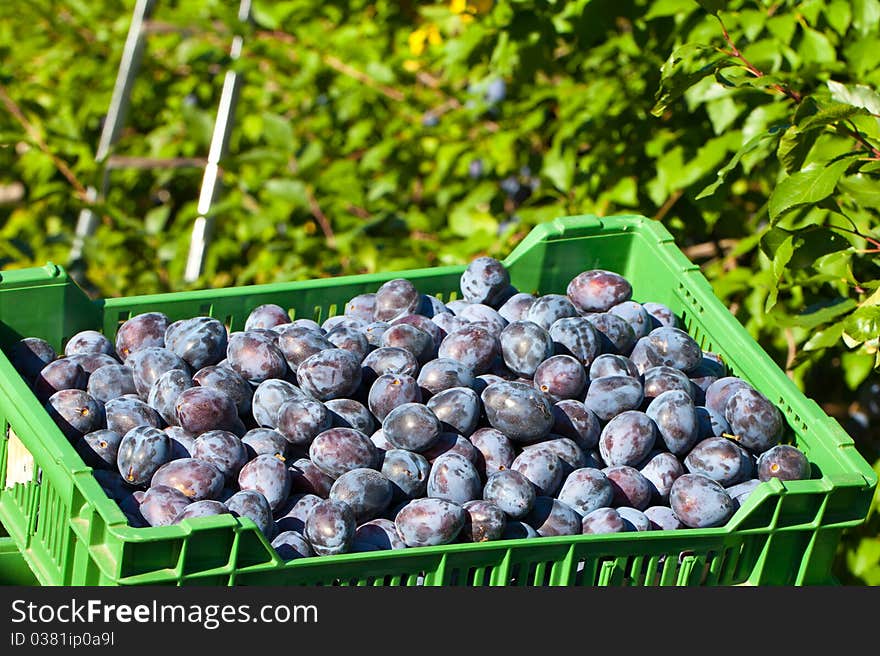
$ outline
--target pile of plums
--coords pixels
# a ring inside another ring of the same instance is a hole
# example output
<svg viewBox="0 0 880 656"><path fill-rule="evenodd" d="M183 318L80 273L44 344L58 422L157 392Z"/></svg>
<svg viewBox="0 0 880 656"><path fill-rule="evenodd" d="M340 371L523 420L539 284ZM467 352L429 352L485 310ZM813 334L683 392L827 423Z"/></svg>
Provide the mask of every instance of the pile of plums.
<svg viewBox="0 0 880 656"><path fill-rule="evenodd" d="M419 292L409 280L395 279L349 300L343 314L322 322L292 318L284 308L270 303L254 308L238 332L207 315L174 321L158 311L139 314L122 323L113 341L96 330L71 336L61 356L44 339L26 338L14 344L7 355L133 527L161 526L224 512L252 520L283 559L365 551L520 538L723 526L761 481L810 478L811 465L800 449L781 443L786 428L781 413L766 396L729 372L719 355L701 350L666 305L632 300L632 286L622 275L606 270L587 270L572 278L564 294L533 295L515 290L503 264L484 256L471 262L460 279L461 298L445 303Z"/></svg>

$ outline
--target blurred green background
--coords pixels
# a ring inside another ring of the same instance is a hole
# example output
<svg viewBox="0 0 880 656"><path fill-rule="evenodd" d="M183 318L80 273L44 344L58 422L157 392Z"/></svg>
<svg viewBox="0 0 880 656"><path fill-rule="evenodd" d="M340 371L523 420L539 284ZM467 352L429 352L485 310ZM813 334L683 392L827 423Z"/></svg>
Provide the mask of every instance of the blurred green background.
<svg viewBox="0 0 880 656"><path fill-rule="evenodd" d="M88 242L78 279L93 296L116 296L464 263L479 253L503 257L535 224L566 214L636 212L662 221L710 280L718 296L795 382L843 425L880 472L880 275L880 94L880 0L736 1L700 0L454 0L443 3L285 0L255 2L241 57L233 66L245 79L223 173L223 193L213 208L216 230L201 279L191 284L182 279L203 169L177 166L112 172L98 230ZM101 180L95 154L134 5L133 0L33 0L0 4L0 268L67 263L85 188ZM128 120L113 155L177 159L206 157L238 8L237 1L159 2ZM845 536L834 574L844 583L880 585L880 520L875 510L864 527Z"/></svg>

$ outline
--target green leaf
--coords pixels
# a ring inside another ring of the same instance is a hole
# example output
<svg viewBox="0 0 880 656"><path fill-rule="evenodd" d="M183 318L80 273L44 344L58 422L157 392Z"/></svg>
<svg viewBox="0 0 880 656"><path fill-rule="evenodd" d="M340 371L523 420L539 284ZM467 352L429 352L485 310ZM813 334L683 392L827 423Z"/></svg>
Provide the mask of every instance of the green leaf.
<svg viewBox="0 0 880 656"><path fill-rule="evenodd" d="M853 10L853 26L864 36L877 31L877 26L880 21L880 0L853 0L852 6Z"/></svg>
<svg viewBox="0 0 880 656"><path fill-rule="evenodd" d="M851 198L862 207L880 209L880 180L862 173L858 173L853 175L841 178L838 184L838 189Z"/></svg>
<svg viewBox="0 0 880 656"><path fill-rule="evenodd" d="M851 23L852 15L851 2L844 0L833 0L829 4L824 7L824 15L829 24L840 36L845 36L848 29Z"/></svg>
<svg viewBox="0 0 880 656"><path fill-rule="evenodd" d="M833 347L840 341L843 328L843 324L838 322L821 331L817 331L802 347L804 351L813 351Z"/></svg>
<svg viewBox="0 0 880 656"><path fill-rule="evenodd" d="M827 228L817 228L798 232L795 241L795 252L791 260L791 268L796 269L804 269L810 267L820 258L834 252L842 251L852 247L850 241L838 232Z"/></svg>
<svg viewBox="0 0 880 656"><path fill-rule="evenodd" d="M736 168L743 156L759 147L764 143L777 137L777 133L773 131L758 134L747 142L738 150L727 164L716 173L716 180L704 188L696 197L697 200L710 196L723 184L728 174Z"/></svg>
<svg viewBox="0 0 880 656"><path fill-rule="evenodd" d="M694 0L656 0L651 5L648 11L645 15L645 20L651 20L655 18L670 16L685 15L695 9L694 4Z"/></svg>
<svg viewBox="0 0 880 656"><path fill-rule="evenodd" d="M848 158L838 160L823 166L818 166L795 173L784 179L777 185L770 196L768 209L771 222L775 221L782 214L791 209L804 204L817 203L832 194L839 179L844 173L852 161Z"/></svg>
<svg viewBox="0 0 880 656"><path fill-rule="evenodd" d="M781 318L777 321L781 326L792 327L797 327L809 330L814 329L850 312L858 306L853 299L840 299L819 309L808 312L800 313Z"/></svg>
<svg viewBox="0 0 880 656"><path fill-rule="evenodd" d="M562 152L558 149L553 149L547 153L545 157L542 172L553 184L556 188L563 192L567 193L571 188L574 176L575 158L575 153L573 149L568 148Z"/></svg>
<svg viewBox="0 0 880 656"><path fill-rule="evenodd" d="M844 332L853 339L862 342L870 340L880 336L880 306L871 305L861 307L854 312L844 321Z"/></svg>
<svg viewBox="0 0 880 656"><path fill-rule="evenodd" d="M858 388L870 374L873 368L874 362L874 356L859 352L844 352L841 357L841 367L844 373L844 378L847 385L850 390L854 390Z"/></svg>
<svg viewBox="0 0 880 656"><path fill-rule="evenodd" d="M728 3L724 0L695 0L698 4L711 14L716 15L721 11L726 9Z"/></svg>
<svg viewBox="0 0 880 656"><path fill-rule="evenodd" d="M298 207L306 207L308 204L306 186L302 181L289 179L271 179L264 182L263 190L266 195L286 202Z"/></svg>
<svg viewBox="0 0 880 656"><path fill-rule="evenodd" d="M791 258L794 251L793 241L793 237L789 236L780 243L775 252L772 263L773 277L773 283L765 303L764 312L768 313L777 303L779 288L779 283L785 272L788 263Z"/></svg>
<svg viewBox="0 0 880 656"><path fill-rule="evenodd" d="M777 150L777 156L786 172L790 174L800 170L803 166L810 151L821 133L820 129L809 130L805 132L801 130L796 126L790 126L780 139Z"/></svg>
<svg viewBox="0 0 880 656"><path fill-rule="evenodd" d="M845 103L835 103L827 107L821 108L818 112L807 117L802 121L797 124L801 131L806 131L812 129L824 127L852 117L865 112L861 108Z"/></svg>
<svg viewBox="0 0 880 656"><path fill-rule="evenodd" d="M805 63L814 63L820 65L826 65L837 61L836 50L827 37L823 33L808 27L802 26L803 34L801 43L798 51Z"/></svg>
<svg viewBox="0 0 880 656"><path fill-rule="evenodd" d="M279 115L267 112L262 114L263 126L263 133L267 144L287 150L293 150L294 144L293 130L290 121Z"/></svg>
<svg viewBox="0 0 880 656"><path fill-rule="evenodd" d="M657 92L654 106L651 111L653 115L659 117L665 112L669 105L681 97L686 90L705 77L712 75L721 68L730 65L730 59L716 48L702 44L692 43L681 46L675 50L661 68L661 85Z"/></svg>
<svg viewBox="0 0 880 656"><path fill-rule="evenodd" d="M778 227L770 227L761 238L760 243L761 250L768 258L772 260L781 244L792 236L792 231Z"/></svg>
<svg viewBox="0 0 880 656"><path fill-rule="evenodd" d="M831 98L841 103L862 108L873 114L880 114L880 94L870 87L863 85L846 85L832 80L828 80L827 85L831 93Z"/></svg>

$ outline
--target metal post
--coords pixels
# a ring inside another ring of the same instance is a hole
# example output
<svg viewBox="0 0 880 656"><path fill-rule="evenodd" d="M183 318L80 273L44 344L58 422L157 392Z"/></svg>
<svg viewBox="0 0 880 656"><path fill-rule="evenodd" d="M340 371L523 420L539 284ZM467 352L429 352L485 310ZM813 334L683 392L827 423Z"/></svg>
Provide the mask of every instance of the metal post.
<svg viewBox="0 0 880 656"><path fill-rule="evenodd" d="M233 120L240 82L240 74L230 69L225 76L218 109L207 163L204 174L197 208L198 214L193 227L189 252L184 275L185 282L193 282L199 278L203 271L205 254L211 235L214 219L209 213L218 191L221 173L219 166L220 159L225 156ZM243 44L243 37L237 34L233 39L230 55L233 62L239 59ZM242 0L239 9L238 18L243 24L250 20L251 0Z"/></svg>
<svg viewBox="0 0 880 656"><path fill-rule="evenodd" d="M143 25L150 17L154 8L155 0L137 0L125 43L113 92L96 153L96 162L102 166L118 138L124 124L130 101L131 90L141 64L144 45ZM85 240L94 233L98 225L98 217L90 208L85 208L80 212L70 255L70 262L81 261ZM105 169L102 174L101 186L100 190L90 186L87 190L87 201L94 202L105 197L109 184L109 177Z"/></svg>

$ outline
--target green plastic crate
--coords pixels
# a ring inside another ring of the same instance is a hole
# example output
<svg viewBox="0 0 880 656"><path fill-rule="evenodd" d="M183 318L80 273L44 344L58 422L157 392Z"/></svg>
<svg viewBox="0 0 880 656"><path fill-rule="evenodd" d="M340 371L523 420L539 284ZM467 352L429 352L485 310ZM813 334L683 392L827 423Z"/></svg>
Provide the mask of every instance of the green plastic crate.
<svg viewBox="0 0 880 656"><path fill-rule="evenodd" d="M0 526L0 586L17 585L25 585L29 586L38 585L37 580L12 539L6 535Z"/></svg>
<svg viewBox="0 0 880 656"><path fill-rule="evenodd" d="M865 520L878 479L841 427L795 387L714 295L698 268L685 258L662 225L639 216L596 217L582 216L555 219L534 229L506 259L514 284L523 292L564 293L567 282L583 269L604 268L622 273L633 283L634 299L664 302L682 317L691 335L705 348L720 353L733 371L770 397L786 416L792 439L814 464L814 480L762 483L724 528L582 536L468 544L312 558L283 563L252 522L227 515L188 521L171 527L131 528L115 502L111 501L5 357L0 354L0 520L41 584L106 585L170 584L175 585L500 585L798 585L831 583L831 565L843 530ZM272 302L291 309L291 316L322 320L341 311L348 299L395 277L409 278L422 291L448 301L455 297L463 267L448 267L246 287L91 301L58 266L3 272L0 281L0 348L26 336L40 336L59 348L79 330L98 329L113 337L120 323L138 312L161 311L173 319L209 314L238 330L255 305Z"/></svg>

